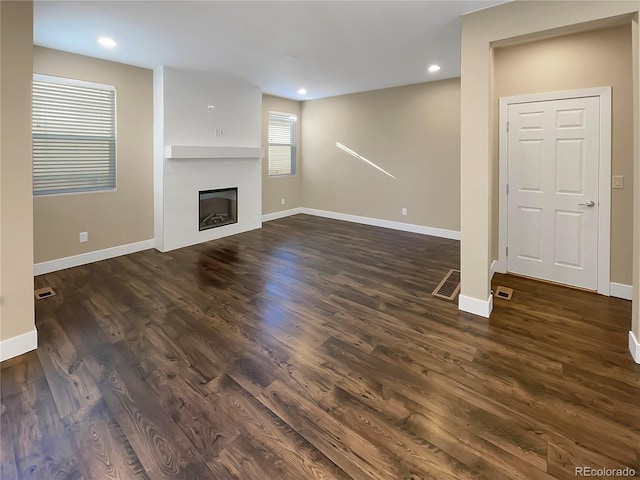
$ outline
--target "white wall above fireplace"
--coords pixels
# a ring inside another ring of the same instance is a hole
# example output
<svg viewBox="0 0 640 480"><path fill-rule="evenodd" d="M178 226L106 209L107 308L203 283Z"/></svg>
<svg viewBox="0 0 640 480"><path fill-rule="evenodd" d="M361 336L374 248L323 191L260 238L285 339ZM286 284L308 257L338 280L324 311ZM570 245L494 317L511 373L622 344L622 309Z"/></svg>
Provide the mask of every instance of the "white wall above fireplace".
<svg viewBox="0 0 640 480"><path fill-rule="evenodd" d="M157 250L166 251L215 239L261 227L261 161L262 157L261 138L261 92L258 87L227 74L160 67L154 70L154 123L155 241ZM238 187L238 223L202 231L198 229L198 191Z"/></svg>
<svg viewBox="0 0 640 480"><path fill-rule="evenodd" d="M243 158L263 158L263 151L262 147L239 147L217 146L198 146L176 145L168 145L165 149L166 158L171 159L220 159Z"/></svg>

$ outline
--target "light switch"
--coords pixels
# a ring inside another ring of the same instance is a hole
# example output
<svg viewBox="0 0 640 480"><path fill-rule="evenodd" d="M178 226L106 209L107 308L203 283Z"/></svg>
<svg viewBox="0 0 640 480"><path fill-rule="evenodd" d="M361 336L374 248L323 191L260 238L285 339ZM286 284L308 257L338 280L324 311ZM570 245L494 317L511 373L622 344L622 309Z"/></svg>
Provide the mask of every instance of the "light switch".
<svg viewBox="0 0 640 480"><path fill-rule="evenodd" d="M621 175L616 175L612 176L612 188L617 189L623 189L624 187L624 177Z"/></svg>

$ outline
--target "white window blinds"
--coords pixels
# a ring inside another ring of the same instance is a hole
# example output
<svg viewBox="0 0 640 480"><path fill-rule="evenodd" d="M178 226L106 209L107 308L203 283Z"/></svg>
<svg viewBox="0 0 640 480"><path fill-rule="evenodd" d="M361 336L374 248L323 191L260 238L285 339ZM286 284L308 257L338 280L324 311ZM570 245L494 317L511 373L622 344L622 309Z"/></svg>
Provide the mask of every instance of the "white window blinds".
<svg viewBox="0 0 640 480"><path fill-rule="evenodd" d="M116 135L115 112L115 88L111 86L34 74L32 128L33 136L33 195L80 192L114 189L116 185Z"/></svg>
<svg viewBox="0 0 640 480"><path fill-rule="evenodd" d="M268 172L270 176L285 175L294 175L296 170L296 126L297 118L295 115L275 112L269 112L269 130L268 139L269 143L268 154Z"/></svg>

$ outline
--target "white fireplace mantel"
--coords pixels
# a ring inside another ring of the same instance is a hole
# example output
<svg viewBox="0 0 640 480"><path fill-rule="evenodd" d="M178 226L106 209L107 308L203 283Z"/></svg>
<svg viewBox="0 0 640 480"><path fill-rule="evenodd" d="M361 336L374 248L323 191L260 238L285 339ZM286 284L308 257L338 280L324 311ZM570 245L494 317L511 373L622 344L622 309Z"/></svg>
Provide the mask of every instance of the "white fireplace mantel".
<svg viewBox="0 0 640 480"><path fill-rule="evenodd" d="M259 159L263 157L263 151L262 147L247 147L225 146L200 146L178 145L169 145L165 147L165 154L167 159Z"/></svg>

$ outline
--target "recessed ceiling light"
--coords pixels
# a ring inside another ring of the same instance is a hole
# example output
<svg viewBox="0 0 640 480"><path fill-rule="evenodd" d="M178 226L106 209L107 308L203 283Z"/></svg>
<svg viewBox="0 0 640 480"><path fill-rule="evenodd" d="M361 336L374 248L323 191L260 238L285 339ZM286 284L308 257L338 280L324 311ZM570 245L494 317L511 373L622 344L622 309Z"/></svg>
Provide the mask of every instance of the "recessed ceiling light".
<svg viewBox="0 0 640 480"><path fill-rule="evenodd" d="M431 73L433 73L437 72L442 68L438 65L434 64L428 67L428 71Z"/></svg>
<svg viewBox="0 0 640 480"><path fill-rule="evenodd" d="M111 38L107 37L99 37L98 39L98 43L104 47L109 48L113 48L117 45L115 41Z"/></svg>
<svg viewBox="0 0 640 480"><path fill-rule="evenodd" d="M301 88L296 92L300 95L304 95L307 94L307 90L305 88Z"/></svg>

